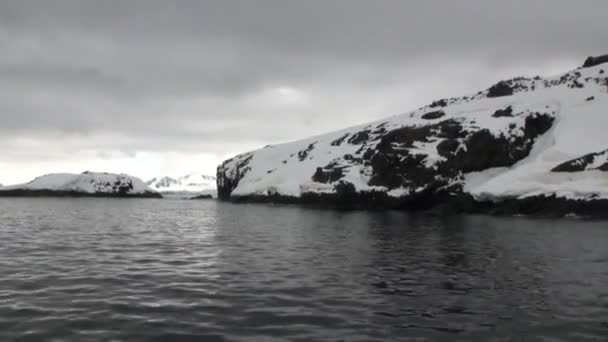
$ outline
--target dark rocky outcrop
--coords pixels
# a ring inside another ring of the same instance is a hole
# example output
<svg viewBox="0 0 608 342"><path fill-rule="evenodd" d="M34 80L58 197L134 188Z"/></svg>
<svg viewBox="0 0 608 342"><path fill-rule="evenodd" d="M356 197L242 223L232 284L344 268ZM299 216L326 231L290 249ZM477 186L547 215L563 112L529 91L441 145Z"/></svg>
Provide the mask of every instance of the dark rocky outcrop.
<svg viewBox="0 0 608 342"><path fill-rule="evenodd" d="M522 198L516 198L504 199L498 202L477 202L469 199L468 206L456 207L459 212L491 214L492 215L521 215L547 217L560 217L572 215L583 218L591 217L594 218L608 218L608 199L602 199L587 200L579 199L571 199L553 196L555 195L547 196L534 196Z"/></svg>
<svg viewBox="0 0 608 342"><path fill-rule="evenodd" d="M509 96L513 95L514 91L514 89L509 83L505 81L501 81L488 89L487 97L492 98L498 97Z"/></svg>
<svg viewBox="0 0 608 342"><path fill-rule="evenodd" d="M367 142L369 139L370 130L364 130L354 134L347 142L354 145L358 145Z"/></svg>
<svg viewBox="0 0 608 342"><path fill-rule="evenodd" d="M492 116L496 118L503 117L512 117L513 115L513 108L510 106L504 109L500 109L496 111L495 112Z"/></svg>
<svg viewBox="0 0 608 342"><path fill-rule="evenodd" d="M390 132L381 139L369 161L374 170L369 185L385 186L389 189L403 187L434 192L444 187L449 191L455 191L453 186L448 187L464 173L484 170L490 168L511 166L528 155L536 138L548 131L551 127L554 119L551 115L537 113L526 117L522 135L517 137L495 136L485 129L475 131L465 129L461 123L452 119L445 120L436 124L424 126L404 127ZM410 150L416 142L427 143L435 139L443 139L437 146L437 152L446 159L430 166L426 164L426 155L417 153Z"/></svg>
<svg viewBox="0 0 608 342"><path fill-rule="evenodd" d="M427 120L431 120L438 119L445 116L446 115L445 112L441 111L434 111L422 115L421 118Z"/></svg>
<svg viewBox="0 0 608 342"><path fill-rule="evenodd" d="M82 197L105 198L162 198L162 194L155 192L147 192L132 194L122 191L110 193L106 192L89 193L76 191L46 190L16 189L4 190L0 189L0 197Z"/></svg>
<svg viewBox="0 0 608 342"><path fill-rule="evenodd" d="M448 105L448 101L446 99L442 99L433 102L428 106L431 108L444 107Z"/></svg>
<svg viewBox="0 0 608 342"><path fill-rule="evenodd" d="M304 150L298 152L298 158L300 161L304 161L307 157L308 158L309 153L315 148L316 142L312 143Z"/></svg>
<svg viewBox="0 0 608 342"><path fill-rule="evenodd" d="M331 164L323 168L318 167L315 173L312 177L312 180L319 183L326 183L326 184L335 182L339 180L343 177L343 168L338 166Z"/></svg>
<svg viewBox="0 0 608 342"><path fill-rule="evenodd" d="M345 134L339 138L331 142L331 146L340 146L343 142L350 134L351 133L347 133Z"/></svg>
<svg viewBox="0 0 608 342"><path fill-rule="evenodd" d="M213 199L213 196L209 194L202 194L189 198L192 200L206 200Z"/></svg>
<svg viewBox="0 0 608 342"><path fill-rule="evenodd" d="M550 171L554 172L580 172L588 170L593 170L608 171L608 150L606 150L601 152L588 154L583 156L563 163L555 167ZM594 167L590 167L591 164L594 164L597 158L600 158L603 163L599 165Z"/></svg>
<svg viewBox="0 0 608 342"><path fill-rule="evenodd" d="M601 64L608 63L608 53L607 55L595 56L596 57L591 56L586 59L583 65L583 68L586 68L596 66Z"/></svg>
<svg viewBox="0 0 608 342"><path fill-rule="evenodd" d="M431 211L443 214L484 214L500 216L520 215L551 218L568 216L572 215L583 218L608 218L608 199L598 199L591 201L562 198L554 196L534 196L523 198L510 198L499 201L477 201L470 195L459 193L445 193L439 196L431 196L427 194L422 194L405 198L390 197L385 192L375 191L354 192L347 186L343 186L344 188L340 193L322 194L310 192L303 193L301 197L287 196L276 194L268 195L254 195L235 198L232 202L239 203L267 203L294 204L312 207L321 208L352 210L390 210Z"/></svg>
<svg viewBox="0 0 608 342"><path fill-rule="evenodd" d="M225 200L230 200L232 191L238 186L239 181L243 178L250 169L248 164L253 157L253 153L248 153L241 155L239 155L224 162L223 165L229 164L235 162L233 174L226 174L232 170L218 167L216 179L218 194L218 199Z"/></svg>

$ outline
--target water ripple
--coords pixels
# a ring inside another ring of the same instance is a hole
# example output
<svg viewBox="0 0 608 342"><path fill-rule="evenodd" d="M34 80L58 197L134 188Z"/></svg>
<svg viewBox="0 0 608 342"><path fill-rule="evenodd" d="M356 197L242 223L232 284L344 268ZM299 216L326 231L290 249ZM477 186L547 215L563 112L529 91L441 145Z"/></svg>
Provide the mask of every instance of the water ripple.
<svg viewBox="0 0 608 342"><path fill-rule="evenodd" d="M0 199L0 341L463 341L515 340L536 341L599 341L608 336L608 232L602 222L525 220L520 218L456 217L445 218L427 214L345 212L288 207L171 200L37 199Z"/></svg>

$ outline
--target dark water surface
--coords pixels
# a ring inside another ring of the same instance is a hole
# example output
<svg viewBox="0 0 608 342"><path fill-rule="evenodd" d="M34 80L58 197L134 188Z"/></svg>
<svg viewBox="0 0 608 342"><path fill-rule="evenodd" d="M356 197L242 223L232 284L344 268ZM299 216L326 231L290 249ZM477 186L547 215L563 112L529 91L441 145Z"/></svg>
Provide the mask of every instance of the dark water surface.
<svg viewBox="0 0 608 342"><path fill-rule="evenodd" d="M211 201L68 199L0 199L0 341L608 341L608 222L537 220L473 216L441 217L425 214L346 212L260 205L233 205Z"/></svg>

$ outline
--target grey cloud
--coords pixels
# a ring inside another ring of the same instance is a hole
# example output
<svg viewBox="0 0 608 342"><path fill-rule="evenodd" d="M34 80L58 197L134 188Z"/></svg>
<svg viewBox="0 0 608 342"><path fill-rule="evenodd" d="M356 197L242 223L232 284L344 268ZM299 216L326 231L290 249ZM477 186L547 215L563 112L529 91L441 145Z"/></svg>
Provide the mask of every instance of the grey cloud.
<svg viewBox="0 0 608 342"><path fill-rule="evenodd" d="M325 1L265 0L244 0L200 1L128 0L120 1L64 0L46 1L24 0L0 2L0 135L16 151L29 149L18 139L35 139L49 142L48 156L55 155L50 149L73 148L73 143L100 150L99 155L106 158L114 151L208 151L220 155L232 150L294 139L412 109L435 98L475 90L521 69L540 74L556 64L574 66L589 54L601 53L608 36L607 1L592 0L580 4L567 0L460 1L342 0ZM292 87L307 95L306 104L272 104L273 89Z"/></svg>

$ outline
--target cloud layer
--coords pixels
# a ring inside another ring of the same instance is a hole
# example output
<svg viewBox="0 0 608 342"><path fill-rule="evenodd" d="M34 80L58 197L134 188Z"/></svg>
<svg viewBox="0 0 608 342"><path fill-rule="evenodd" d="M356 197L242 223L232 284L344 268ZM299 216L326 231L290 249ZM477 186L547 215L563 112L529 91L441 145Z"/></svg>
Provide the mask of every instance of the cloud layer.
<svg viewBox="0 0 608 342"><path fill-rule="evenodd" d="M312 1L272 0L244 1L145 0L105 1L69 0L44 1L22 0L0 3L0 137L0 182L22 181L31 176L44 172L98 168L135 173L145 178L156 173L213 172L216 164L228 155L267 144L291 140L409 110L434 99L477 91L500 79L521 74L557 73L576 66L588 55L602 54L608 37L607 2L590 0L580 4L568 0L508 1L374 1L354 0Z"/></svg>

